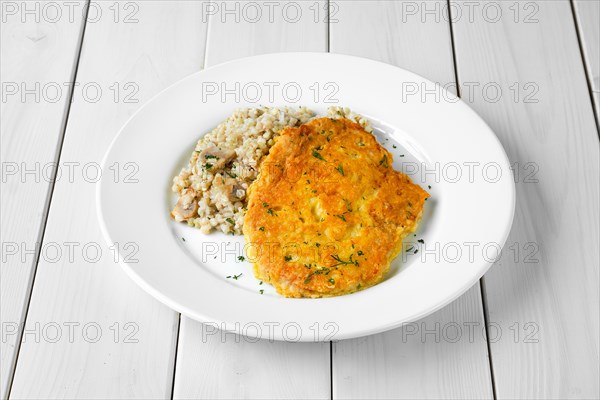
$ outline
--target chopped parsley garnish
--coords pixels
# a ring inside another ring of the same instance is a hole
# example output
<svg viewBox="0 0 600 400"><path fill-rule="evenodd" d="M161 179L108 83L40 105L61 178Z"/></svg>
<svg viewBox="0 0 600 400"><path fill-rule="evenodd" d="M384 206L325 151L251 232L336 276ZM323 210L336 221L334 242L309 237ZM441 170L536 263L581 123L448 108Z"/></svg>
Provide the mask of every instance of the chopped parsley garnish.
<svg viewBox="0 0 600 400"><path fill-rule="evenodd" d="M323 274L327 275L331 272L329 268L323 267L322 269L311 272L306 278L304 282L305 284L309 283L314 275L319 275Z"/></svg>
<svg viewBox="0 0 600 400"><path fill-rule="evenodd" d="M318 159L324 161L326 161L323 157L318 151L314 150L313 149L312 156L313 156Z"/></svg>
<svg viewBox="0 0 600 400"><path fill-rule="evenodd" d="M244 260L245 262L245 257L243 256L238 256L238 260L243 262Z"/></svg>
<svg viewBox="0 0 600 400"><path fill-rule="evenodd" d="M329 283L334 284L335 284L335 280L332 278L330 278L329 281Z"/></svg>
<svg viewBox="0 0 600 400"><path fill-rule="evenodd" d="M233 225L235 224L234 220L231 218L226 218L226 222L227 222Z"/></svg>
<svg viewBox="0 0 600 400"><path fill-rule="evenodd" d="M268 203L264 202L262 203L263 207L267 208L269 206Z"/></svg>
<svg viewBox="0 0 600 400"><path fill-rule="evenodd" d="M186 241L184 237L182 237L182 241L185 242Z"/></svg>
<svg viewBox="0 0 600 400"><path fill-rule="evenodd" d="M410 252L414 250L414 246L412 246L406 250L406 252Z"/></svg>
<svg viewBox="0 0 600 400"><path fill-rule="evenodd" d="M346 222L346 220L344 216L345 215L333 215L339 218L345 222Z"/></svg>
<svg viewBox="0 0 600 400"><path fill-rule="evenodd" d="M364 255L363 251L361 250L360 249L357 253L357 255L361 256Z"/></svg>
<svg viewBox="0 0 600 400"><path fill-rule="evenodd" d="M243 275L243 273L239 273L241 274L230 276L225 277L228 279L233 278L235 280L239 280L237 279Z"/></svg>
<svg viewBox="0 0 600 400"><path fill-rule="evenodd" d="M431 185L428 185L428 188L431 189L432 188Z"/></svg>
<svg viewBox="0 0 600 400"><path fill-rule="evenodd" d="M359 264L358 262L352 259L352 255L351 254L347 262L341 259L338 255L331 255L331 256L334 260L339 262L331 267L335 267L341 265L354 265L358 266Z"/></svg>
<svg viewBox="0 0 600 400"><path fill-rule="evenodd" d="M348 211L348 212L352 212L353 211L350 204L349 200L345 199L343 199L346 205L346 207Z"/></svg>
<svg viewBox="0 0 600 400"><path fill-rule="evenodd" d="M218 157L213 155L207 154L206 156L205 154L205 159L218 159Z"/></svg>
<svg viewBox="0 0 600 400"><path fill-rule="evenodd" d="M211 169L213 166L212 164L208 163L207 163L203 165L203 168L207 170Z"/></svg>
<svg viewBox="0 0 600 400"><path fill-rule="evenodd" d="M384 155L382 159L380 160L379 165L383 166L384 168L388 168L388 162L387 155Z"/></svg>
<svg viewBox="0 0 600 400"><path fill-rule="evenodd" d="M265 227L264 226L260 226L262 227L259 227L259 231L263 231L264 232L265 231Z"/></svg>
<svg viewBox="0 0 600 400"><path fill-rule="evenodd" d="M424 244L424 240L423 239L419 239L418 242L422 244Z"/></svg>
<svg viewBox="0 0 600 400"><path fill-rule="evenodd" d="M264 290L262 289L260 289L259 292L261 295L264 294Z"/></svg>
<svg viewBox="0 0 600 400"><path fill-rule="evenodd" d="M290 255L286 255L284 258L286 262L288 262L292 260L292 256Z"/></svg>
<svg viewBox="0 0 600 400"><path fill-rule="evenodd" d="M275 215L272 209L270 207L267 211L267 213L271 215L272 216L274 216Z"/></svg>
<svg viewBox="0 0 600 400"><path fill-rule="evenodd" d="M233 179L237 178L237 175L233 173L229 172L226 172L228 176L229 175L231 178L235 178Z"/></svg>
<svg viewBox="0 0 600 400"><path fill-rule="evenodd" d="M259 285L262 285L263 283L263 281L261 281L260 280Z"/></svg>
<svg viewBox="0 0 600 400"><path fill-rule="evenodd" d="M342 176L345 176L343 168L343 167L340 163L336 169Z"/></svg>
<svg viewBox="0 0 600 400"><path fill-rule="evenodd" d="M398 147L395 145L392 146L394 149Z"/></svg>

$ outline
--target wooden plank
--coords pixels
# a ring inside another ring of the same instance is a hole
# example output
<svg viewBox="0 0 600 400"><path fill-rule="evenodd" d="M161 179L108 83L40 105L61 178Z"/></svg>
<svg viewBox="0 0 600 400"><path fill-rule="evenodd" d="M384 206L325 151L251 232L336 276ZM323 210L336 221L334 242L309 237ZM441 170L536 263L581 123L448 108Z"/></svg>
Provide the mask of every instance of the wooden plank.
<svg viewBox="0 0 600 400"><path fill-rule="evenodd" d="M200 323L182 316L181 322L174 389L174 398L188 399L245 398L277 399L294 398L328 398L330 394L330 360L329 343L280 343L263 340L255 342L229 334L222 337L221 333L207 335ZM315 8L315 2L286 2L256 2L263 17L253 22L257 14L244 14L239 2L227 2L228 10L234 10L237 4L240 12L226 13L222 2L217 9L211 8L206 59L206 66L246 56L282 51L326 51L327 45L324 1ZM295 11L295 5L301 5L301 18ZM320 10L320 16L315 23L316 10ZM274 7L270 20L268 7Z"/></svg>
<svg viewBox="0 0 600 400"><path fill-rule="evenodd" d="M513 227L505 251L506 255L484 278L489 319L502 327L500 338L490 341L497 398L599 398L599 274L599 162L598 137L569 1L540 1L523 3L496 2L485 11L480 5L471 20L464 18L454 24L455 47L464 99L488 122L499 138L513 163L517 185L517 204ZM459 1L451 4L465 10L468 2ZM470 83L473 95L466 96L465 83Z"/></svg>
<svg viewBox="0 0 600 400"><path fill-rule="evenodd" d="M174 399L227 399L240 398L263 399L319 399L328 398L330 393L330 343L299 343L271 342L267 340L257 341L222 331L217 331L209 325L204 325L182 316L178 349L174 393Z"/></svg>
<svg viewBox="0 0 600 400"><path fill-rule="evenodd" d="M264 1L250 2L246 3L234 0L213 3L205 12L205 18L210 18L210 27L206 53L206 66L211 66L234 59L249 56L277 52L312 51L327 51L327 9L326 0L304 1L293 1L287 0L274 2Z"/></svg>
<svg viewBox="0 0 600 400"><path fill-rule="evenodd" d="M56 183L44 240L50 250L40 259L11 394L11 398L141 398L145 399L170 397L171 392L178 317L176 313L154 300L135 285L114 261L114 252L105 244L98 225L95 206L96 168L118 130L137 108L157 92L181 78L198 70L203 64L206 25L201 22L202 2L162 2L92 2L77 79L81 86L90 85L84 98L76 98L71 109L61 159L63 178ZM72 180L68 175L67 163L72 163ZM131 172L119 167L120 178ZM63 253L54 261L57 249ZM103 173L115 174L115 169ZM74 250L70 258L69 246Z"/></svg>
<svg viewBox="0 0 600 400"><path fill-rule="evenodd" d="M574 0L573 3L576 15L580 39L584 55L589 82L591 87L596 111L596 116L600 115L600 0Z"/></svg>
<svg viewBox="0 0 600 400"><path fill-rule="evenodd" d="M438 399L442 398L469 399L492 398L492 384L487 357L485 325L483 321L479 285L476 285L460 298L441 310L421 320L381 334L334 343L333 362L333 394L336 399Z"/></svg>
<svg viewBox="0 0 600 400"><path fill-rule="evenodd" d="M74 11L72 16L51 14L52 2L40 1L36 2L1 2L0 7L2 11L0 68L2 85L1 118L0 122L2 171L1 210L2 263L0 285L0 313L3 336L0 346L0 398L6 398L14 370L25 313L29 299L36 260L34 252L21 255L21 251L32 250L40 239L47 212L48 195L52 185L51 163L56 161L70 95L69 84L72 80L79 48L85 1L72 2L71 6Z"/></svg>
<svg viewBox="0 0 600 400"><path fill-rule="evenodd" d="M418 322L382 334L334 343L333 364L333 398L409 398L492 398L492 387L488 359L480 291L479 283L452 304ZM410 1L345 1L337 2L339 11L331 25L331 51L367 57L397 65L451 88L455 80L449 24L440 17L437 21L431 16L423 21L422 15L424 4ZM442 10L446 1L427 2L428 9Z"/></svg>

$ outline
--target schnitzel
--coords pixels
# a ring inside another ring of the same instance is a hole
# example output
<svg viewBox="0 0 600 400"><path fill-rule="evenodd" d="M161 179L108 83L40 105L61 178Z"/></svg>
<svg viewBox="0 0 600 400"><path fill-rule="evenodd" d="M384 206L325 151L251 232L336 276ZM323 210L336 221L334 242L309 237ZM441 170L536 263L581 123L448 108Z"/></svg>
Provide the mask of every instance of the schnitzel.
<svg viewBox="0 0 600 400"><path fill-rule="evenodd" d="M416 229L429 194L404 174L392 168L392 154L381 146L373 135L354 122L347 119L319 118L297 127L283 129L260 166L258 177L249 188L247 211L244 218L243 230L249 250L247 254L257 278L274 286L279 293L287 297L322 297L346 294L378 284L388 271L391 262L400 251L403 238Z"/></svg>

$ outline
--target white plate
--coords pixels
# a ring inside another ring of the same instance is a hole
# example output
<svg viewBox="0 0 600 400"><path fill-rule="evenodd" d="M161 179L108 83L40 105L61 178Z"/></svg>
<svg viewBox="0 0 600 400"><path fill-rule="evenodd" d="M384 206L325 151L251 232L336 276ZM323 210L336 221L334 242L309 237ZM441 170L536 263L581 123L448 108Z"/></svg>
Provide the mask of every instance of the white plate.
<svg viewBox="0 0 600 400"><path fill-rule="evenodd" d="M240 59L193 74L162 92L133 115L114 140L103 161L103 175L97 190L98 214L106 240L111 244L118 243L122 266L135 282L162 302L185 315L204 323L205 334L216 334L217 328L255 338L296 341L343 339L378 333L418 319L450 303L475 283L491 265L508 235L513 218L515 198L514 182L506 154L490 128L464 103L432 82L402 69L366 59L332 54L284 53ZM384 282L354 294L326 299L286 299L254 278L250 263L236 259L243 251L243 238L217 234L207 235L171 220L169 214L175 201L170 189L172 179L186 163L196 141L239 107L255 107L259 105L306 106L323 115L331 105L345 106L371 119L380 142L393 153L395 168L410 173L414 181L430 191L420 231L409 239L420 252L404 252L398 257ZM238 280L225 277L241 274Z"/></svg>

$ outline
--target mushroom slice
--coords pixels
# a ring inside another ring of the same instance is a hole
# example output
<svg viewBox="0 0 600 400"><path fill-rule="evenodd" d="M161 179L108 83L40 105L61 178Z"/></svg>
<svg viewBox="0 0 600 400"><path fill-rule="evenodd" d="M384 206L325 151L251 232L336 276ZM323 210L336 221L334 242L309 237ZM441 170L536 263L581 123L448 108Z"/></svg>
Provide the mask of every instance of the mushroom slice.
<svg viewBox="0 0 600 400"><path fill-rule="evenodd" d="M191 218L197 215L198 206L198 202L196 200L196 192L192 188L188 188L183 190L181 196L178 201L174 209L171 214L174 219L179 222L186 221Z"/></svg>
<svg viewBox="0 0 600 400"><path fill-rule="evenodd" d="M213 192L219 196L226 198L232 202L238 201L244 198L246 194L245 189L239 184L237 180L230 178L225 179L220 175L218 175L213 182L212 188Z"/></svg>
<svg viewBox="0 0 600 400"><path fill-rule="evenodd" d="M233 150L221 150L215 146L211 146L203 150L199 155L198 162L203 165L210 164L210 171L215 171L219 170L223 168L236 156L236 152Z"/></svg>

